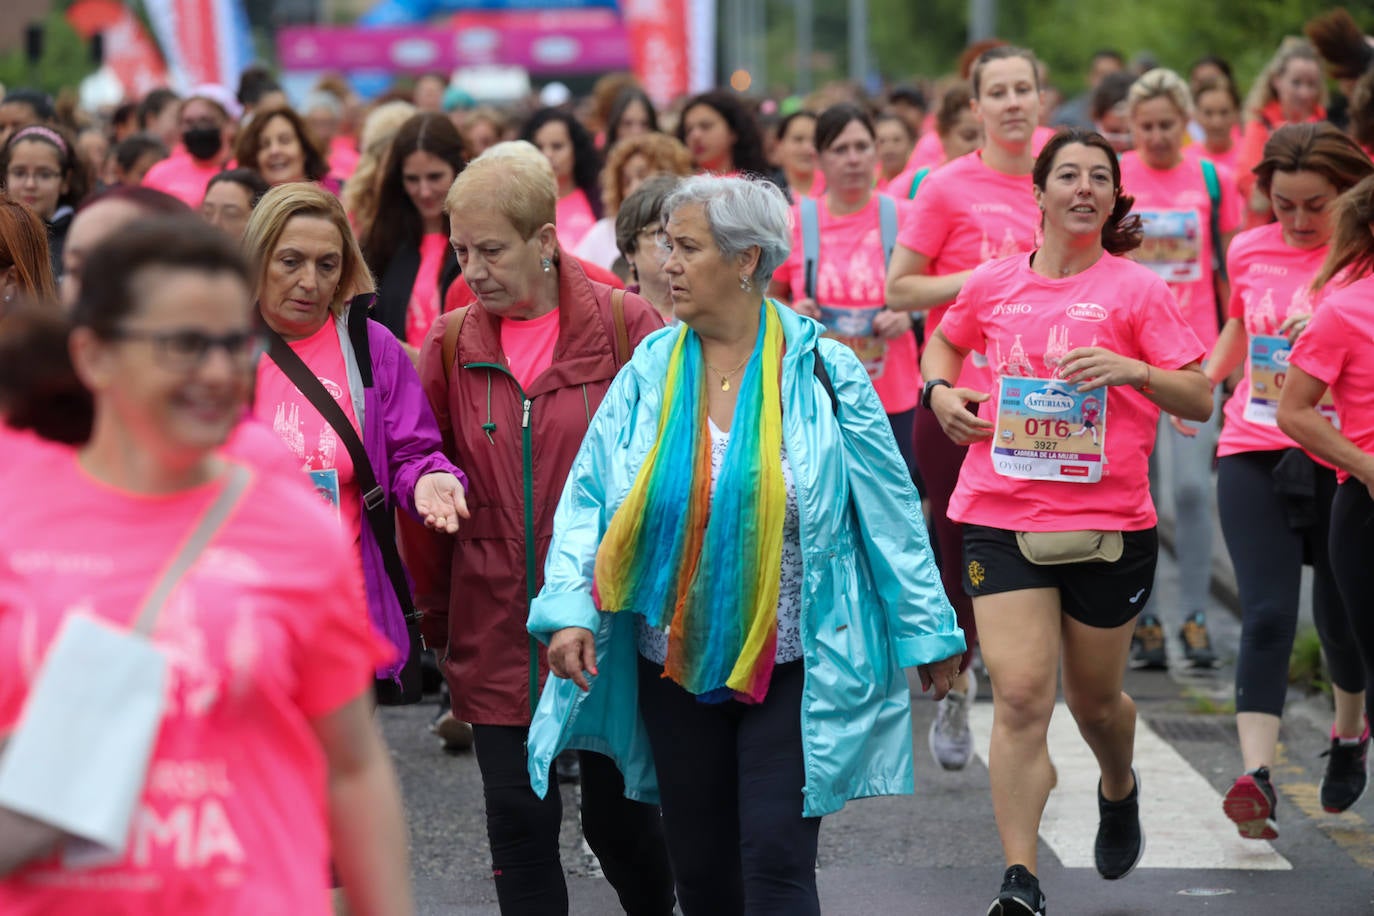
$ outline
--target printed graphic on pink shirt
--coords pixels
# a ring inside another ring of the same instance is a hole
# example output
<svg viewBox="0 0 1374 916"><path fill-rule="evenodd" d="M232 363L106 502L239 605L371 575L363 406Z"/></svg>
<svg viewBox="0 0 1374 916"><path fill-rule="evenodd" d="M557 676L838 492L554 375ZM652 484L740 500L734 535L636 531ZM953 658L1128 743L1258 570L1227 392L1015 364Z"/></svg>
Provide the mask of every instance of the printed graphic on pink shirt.
<svg viewBox="0 0 1374 916"><path fill-rule="evenodd" d="M0 880L0 912L13 916L53 913L229 913L289 911L324 916L329 912L327 878L326 767L309 721L361 696L370 686L374 665L390 654L369 627L358 567L343 537L295 481L256 473L252 485L196 564L169 596L152 638L169 662L165 712L122 860L78 869L51 855ZM0 510L15 524L0 536L0 671L0 734L14 726L45 653L67 614L82 613L125 626L174 549L218 492L219 482L164 498L128 494L93 481L70 456L28 476L28 486L0 500ZM25 497L36 485L53 491L41 504Z"/></svg>
<svg viewBox="0 0 1374 916"><path fill-rule="evenodd" d="M1292 315L1313 313L1314 304L1309 286L1326 256L1327 247L1304 250L1285 244L1281 225L1274 223L1237 234L1228 253L1228 271L1231 283L1229 317L1243 319L1247 337L1244 376L1224 408L1225 419L1218 445L1218 456L1250 451L1276 450L1295 447L1295 443L1278 429L1275 417L1279 390L1290 354L1286 339L1278 336L1283 323ZM1256 386L1255 369L1257 364L1261 372Z"/></svg>
<svg viewBox="0 0 1374 916"><path fill-rule="evenodd" d="M321 498L332 506L343 524L356 540L361 536L361 502L351 457L331 425L270 359L262 359L258 367L254 415L262 422L269 425L310 478ZM342 409L356 430L358 426L348 386L347 369L335 322L331 319L311 337L291 342L290 346L315 373L325 388Z"/></svg>
<svg viewBox="0 0 1374 916"><path fill-rule="evenodd" d="M1329 286L1307 329L1300 335L1291 353L1290 363L1329 385L1340 420L1342 433L1365 453L1374 453L1374 407L1369 396L1374 387L1374 306L1374 277L1367 277L1334 290ZM1343 482L1350 476L1341 470L1337 475Z"/></svg>
<svg viewBox="0 0 1374 916"><path fill-rule="evenodd" d="M1211 229L1211 201L1199 159L1185 157L1177 167L1163 171L1151 168L1132 150L1121 157L1123 191L1135 198L1134 212L1142 217L1146 240L1131 256L1168 282L1181 312L1209 351L1219 334L1216 295L1213 286L1213 260L1215 247ZM1241 205L1231 174L1219 166L1217 170L1220 198L1219 227L1223 236L1240 228Z"/></svg>
<svg viewBox="0 0 1374 916"><path fill-rule="evenodd" d="M914 335L906 333L889 340L874 334L874 320L885 304L886 267L881 232L879 195L874 195L864 208L852 214L833 216L824 200L817 201L817 224L819 236L819 262L815 270L814 297L829 336L848 345L864 364L887 413L899 413L914 408L919 400L920 380ZM794 302L807 296L806 268L799 206L792 207L793 245L788 259L778 270L778 278L787 284ZM899 220L905 204L898 201Z"/></svg>
<svg viewBox="0 0 1374 916"><path fill-rule="evenodd" d="M1061 380L1061 362L1076 348L1097 347L1174 370L1201 358L1202 348L1180 315L1165 284L1147 270L1125 259L1104 254L1091 268L1075 276L1054 280L1036 274L1025 257L998 260L975 270L941 327L954 346L985 352L998 386L986 409L997 411L994 438L970 444L948 512L955 521L1021 531L1136 530L1154 525L1155 517L1148 490L1147 459L1154 442L1159 409L1132 388L1119 386L1083 392Z"/></svg>

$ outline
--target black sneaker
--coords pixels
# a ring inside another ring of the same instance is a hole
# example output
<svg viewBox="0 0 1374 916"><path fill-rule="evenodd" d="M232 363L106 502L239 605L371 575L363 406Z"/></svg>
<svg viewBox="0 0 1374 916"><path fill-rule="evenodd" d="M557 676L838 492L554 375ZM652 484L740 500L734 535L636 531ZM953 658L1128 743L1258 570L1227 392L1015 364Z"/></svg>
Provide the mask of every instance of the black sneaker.
<svg viewBox="0 0 1374 916"><path fill-rule="evenodd" d="M1267 767L1258 767L1237 778L1223 799L1223 809L1227 817L1237 826L1240 836L1247 839L1268 840L1276 839L1279 835L1276 814L1276 797Z"/></svg>
<svg viewBox="0 0 1374 916"><path fill-rule="evenodd" d="M998 897L990 906L986 916L1046 916L1046 900L1040 889L1038 880L1024 865L1014 865L1006 870L1002 887Z"/></svg>
<svg viewBox="0 0 1374 916"><path fill-rule="evenodd" d="M1216 655L1213 649L1203 612L1199 611L1191 614L1184 620L1179 632L1179 637L1182 644L1185 659L1195 668L1210 668L1215 665Z"/></svg>
<svg viewBox="0 0 1374 916"><path fill-rule="evenodd" d="M1133 767L1132 773L1135 784L1129 795L1120 801L1108 801L1102 795L1099 782L1098 799L1100 821L1094 848L1096 869L1103 878L1115 880L1126 876L1136 867L1144 853L1144 838L1139 818L1140 777Z"/></svg>
<svg viewBox="0 0 1374 916"><path fill-rule="evenodd" d="M1132 637L1130 659L1131 667L1138 669L1167 669L1164 629L1159 619L1152 614L1145 613L1139 616Z"/></svg>
<svg viewBox="0 0 1374 916"><path fill-rule="evenodd" d="M1370 741L1370 733L1367 727L1359 740L1349 742L1336 736L1333 729L1330 749L1322 753L1327 757L1327 765L1320 787L1320 801L1324 811L1334 813L1346 811L1357 802L1364 793L1367 783L1367 753Z"/></svg>

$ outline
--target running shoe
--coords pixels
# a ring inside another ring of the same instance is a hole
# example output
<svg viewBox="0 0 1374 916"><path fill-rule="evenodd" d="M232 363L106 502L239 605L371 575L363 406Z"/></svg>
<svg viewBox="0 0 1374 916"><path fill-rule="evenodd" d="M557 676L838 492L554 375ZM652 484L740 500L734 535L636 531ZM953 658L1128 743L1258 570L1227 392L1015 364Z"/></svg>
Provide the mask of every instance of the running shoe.
<svg viewBox="0 0 1374 916"><path fill-rule="evenodd" d="M457 753L470 749L473 744L473 730L471 724L458 719L450 710L445 709L440 711L430 726L430 731L438 737L444 750L450 753Z"/></svg>
<svg viewBox="0 0 1374 916"><path fill-rule="evenodd" d="M992 903L987 912L987 916L1046 916L1046 901L1036 877L1024 865L1014 865L1006 870L1002 887L998 897Z"/></svg>
<svg viewBox="0 0 1374 916"><path fill-rule="evenodd" d="M1185 618L1179 632L1179 637L1182 644L1185 659L1195 668L1210 668L1215 665L1216 655L1212 647L1208 630L1203 612L1197 611Z"/></svg>
<svg viewBox="0 0 1374 916"><path fill-rule="evenodd" d="M947 771L957 771L966 767L973 753L973 739L968 718L969 708L976 694L976 680L970 670L968 674L970 688L968 692L950 691L937 705L937 712L928 734L928 744L932 755L937 764Z"/></svg>
<svg viewBox="0 0 1374 916"><path fill-rule="evenodd" d="M1276 797L1267 767L1259 767L1244 774L1235 781L1223 800L1223 808L1226 816L1236 824L1242 838L1272 840L1279 836L1276 815Z"/></svg>
<svg viewBox="0 0 1374 916"><path fill-rule="evenodd" d="M1123 878L1132 872L1143 855L1145 843L1139 817L1140 778L1136 769L1131 768L1135 785L1127 797L1118 801L1106 801L1098 786L1099 826L1094 847L1096 869L1103 878L1113 880Z"/></svg>
<svg viewBox="0 0 1374 916"><path fill-rule="evenodd" d="M1139 616L1132 638L1130 657L1131 667L1137 669L1167 669L1167 663L1164 630L1159 618L1152 614L1144 613Z"/></svg>
<svg viewBox="0 0 1374 916"><path fill-rule="evenodd" d="M1342 739L1336 735L1333 727L1330 749L1322 753L1327 759L1327 765L1320 787L1320 801L1325 812L1336 813L1346 811L1357 802L1364 793L1367 783L1367 753L1370 741L1370 731L1366 725L1363 735L1356 739Z"/></svg>

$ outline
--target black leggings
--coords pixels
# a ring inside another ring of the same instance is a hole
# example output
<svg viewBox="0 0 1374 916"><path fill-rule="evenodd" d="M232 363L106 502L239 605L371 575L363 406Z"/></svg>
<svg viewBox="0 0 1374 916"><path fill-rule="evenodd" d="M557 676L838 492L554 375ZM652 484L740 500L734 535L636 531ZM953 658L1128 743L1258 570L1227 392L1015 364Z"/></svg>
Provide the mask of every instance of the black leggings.
<svg viewBox="0 0 1374 916"><path fill-rule="evenodd" d="M820 910L815 875L820 817L802 817L805 775L800 725L803 661L778 665L763 704L747 705L734 701L705 705L669 679L661 677L662 667L640 658L639 698L651 745L660 788L664 825L682 911L685 916L819 916Z"/></svg>
<svg viewBox="0 0 1374 916"><path fill-rule="evenodd" d="M556 780L551 780L545 799L539 799L531 788L526 763L527 728L515 726L474 725L474 743L483 784L493 874L502 916L557 916L568 913L568 897L560 857L559 836L562 817L561 795ZM613 761L602 755L580 750L582 831L627 915L671 916L674 906L673 884L658 808L624 798L624 782Z"/></svg>
<svg viewBox="0 0 1374 916"><path fill-rule="evenodd" d="M916 407L899 413L888 413L887 417L900 453L907 467L911 479L917 490L920 497L925 498L926 486L918 468L914 452Z"/></svg>
<svg viewBox="0 0 1374 916"><path fill-rule="evenodd" d="M1316 520L1313 527L1297 531L1288 525L1283 497L1276 492L1272 474L1284 451L1262 451L1233 454L1218 459L1217 501L1224 537L1235 571L1242 609L1242 631L1236 669L1236 711L1282 715L1288 680L1289 664L1296 628L1304 551L1311 559L1314 575L1312 600L1314 619L1334 685L1347 692L1363 691L1365 675L1359 652L1350 638L1349 623L1331 570L1328 541L1331 507L1336 488L1335 472L1319 466L1316 470Z"/></svg>
<svg viewBox="0 0 1374 916"><path fill-rule="evenodd" d="M1364 663L1366 716L1374 722L1374 690L1368 689L1370 675L1374 673L1374 504L1365 485L1353 478L1339 485L1331 509L1330 548L1331 566L1345 607L1351 609L1349 617L1350 630Z"/></svg>

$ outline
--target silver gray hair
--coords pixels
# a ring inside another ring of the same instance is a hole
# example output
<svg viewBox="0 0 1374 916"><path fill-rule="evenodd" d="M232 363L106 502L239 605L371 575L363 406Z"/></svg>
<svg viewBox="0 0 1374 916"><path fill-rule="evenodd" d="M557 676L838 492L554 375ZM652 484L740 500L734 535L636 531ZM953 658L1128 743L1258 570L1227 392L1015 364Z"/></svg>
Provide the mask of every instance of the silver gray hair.
<svg viewBox="0 0 1374 916"><path fill-rule="evenodd" d="M679 208L691 205L701 206L715 244L724 257L734 257L756 246L760 249L759 261L751 279L756 288L765 289L776 269L787 259L791 248L791 231L789 206L781 190L770 181L702 175L685 179L664 201L662 213L665 224Z"/></svg>

